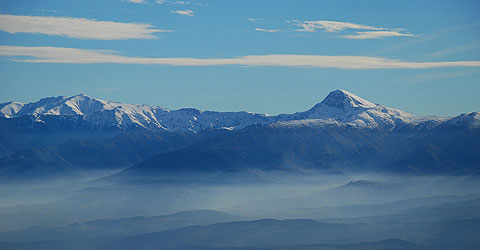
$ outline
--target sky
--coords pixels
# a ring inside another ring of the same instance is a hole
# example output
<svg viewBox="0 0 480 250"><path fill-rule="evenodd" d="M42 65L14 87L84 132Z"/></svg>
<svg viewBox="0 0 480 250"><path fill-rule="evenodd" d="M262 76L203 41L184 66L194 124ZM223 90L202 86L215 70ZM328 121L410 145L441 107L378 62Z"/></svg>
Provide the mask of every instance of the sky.
<svg viewBox="0 0 480 250"><path fill-rule="evenodd" d="M480 109L480 1L457 0L453 1L386 1L254 0L192 0L186 1L164 0L88 0L77 1L53 0L0 0L0 102L16 101L31 102L50 96L70 96L82 93L97 98L135 104L157 105L171 109L193 107L203 110L230 111L246 111L273 114L305 111L324 99L331 90L344 89L370 101L418 115L452 116Z"/></svg>

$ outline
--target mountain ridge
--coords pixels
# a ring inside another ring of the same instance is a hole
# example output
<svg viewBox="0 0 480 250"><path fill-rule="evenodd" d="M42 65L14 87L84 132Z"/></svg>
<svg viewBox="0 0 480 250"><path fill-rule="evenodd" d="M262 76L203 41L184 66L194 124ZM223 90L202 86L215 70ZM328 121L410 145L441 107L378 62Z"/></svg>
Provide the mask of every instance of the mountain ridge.
<svg viewBox="0 0 480 250"><path fill-rule="evenodd" d="M205 172L230 175L236 171L279 169L286 170L317 170L322 173L348 173L371 172L411 174L480 174L477 166L480 162L478 151L480 120L480 112L467 113L451 118L413 116L403 111L375 104L344 90L334 90L322 101L306 111L274 116L245 112L220 112L191 109L170 110L154 106L125 104L95 99L84 95L44 98L35 103L21 104L13 102L0 104L0 110L4 116L0 120L0 173L6 181L30 173L29 175L54 174L56 170L103 168L127 168L117 176L122 178L129 175L153 176L173 173ZM145 132L144 136L130 138L125 135Z"/></svg>
<svg viewBox="0 0 480 250"><path fill-rule="evenodd" d="M0 117L10 119L31 116L34 123L46 123L46 116L64 117L71 120L77 119L77 123L86 124L93 128L101 129L110 128L125 130L137 128L155 131L187 131L196 132L207 129L241 129L254 124L261 125L276 123L288 123L301 120L314 120L318 123L348 125L363 128L377 128L390 130L405 126L415 126L423 124L422 129L430 129L448 120L448 118L431 116L416 116L400 110L373 103L345 90L338 89L329 93L325 99L306 111L289 114L281 114L273 116L266 114L255 113L246 111L230 112L204 111L193 108L186 108L171 110L157 106L152 106L137 104L129 104L97 99L82 94L69 97L60 96L43 98L36 102L29 103L9 102L0 104ZM472 126L480 127L480 115L474 116Z"/></svg>

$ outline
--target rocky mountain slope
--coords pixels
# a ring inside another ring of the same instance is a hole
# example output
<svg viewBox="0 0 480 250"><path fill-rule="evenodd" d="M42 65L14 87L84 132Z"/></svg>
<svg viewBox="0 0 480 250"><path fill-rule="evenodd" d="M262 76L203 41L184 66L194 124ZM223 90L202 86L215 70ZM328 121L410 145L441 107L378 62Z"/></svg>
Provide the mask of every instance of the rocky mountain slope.
<svg viewBox="0 0 480 250"><path fill-rule="evenodd" d="M80 95L69 97L55 97L43 98L37 102L25 104L16 102L11 102L0 104L0 117L9 118L32 117L34 123L44 123L49 121L44 118L53 116L62 117L67 120L75 120L75 124L98 129L107 128L118 128L124 130L139 128L150 130L187 131L197 132L204 129L240 129L253 124L264 124L278 122L286 122L302 120L319 120L324 123L333 123L346 124L358 127L393 129L409 124L431 123L438 124L448 119L436 117L418 117L399 110L372 103L344 90L334 90L322 102L317 104L308 111L291 114L284 114L273 116L248 112L225 112L203 111L192 108L185 108L177 110L171 110L157 106L137 105L127 104L97 99L84 95Z"/></svg>
<svg viewBox="0 0 480 250"><path fill-rule="evenodd" d="M373 103L344 90L334 90L322 101L307 111L274 116L245 112L219 112L190 109L169 110L164 108L120 103L95 99L84 95L46 98L34 103L25 104L14 102L0 104L0 174L0 178L9 179L13 176L40 176L77 169L107 169L132 167L117 175L123 177L137 174L151 176L173 173L208 173L217 175L218 179L234 178L235 173L250 170L258 171L279 170L285 171L312 170L331 174L354 173L445 174L480 174L480 113L476 112L462 114L454 118L431 117L418 117L399 110Z"/></svg>

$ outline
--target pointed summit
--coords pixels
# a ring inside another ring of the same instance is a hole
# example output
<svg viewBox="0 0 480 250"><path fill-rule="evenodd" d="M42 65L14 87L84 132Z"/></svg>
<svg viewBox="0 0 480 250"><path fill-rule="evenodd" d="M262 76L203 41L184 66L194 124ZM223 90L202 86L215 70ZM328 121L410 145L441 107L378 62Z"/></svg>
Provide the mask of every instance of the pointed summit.
<svg viewBox="0 0 480 250"><path fill-rule="evenodd" d="M98 100L96 99L84 94L79 94L77 95L76 95L68 97L64 97L66 101L67 100L84 101L89 100L87 101Z"/></svg>
<svg viewBox="0 0 480 250"><path fill-rule="evenodd" d="M86 97L91 98L91 97L82 93L69 97L71 98L75 98Z"/></svg>
<svg viewBox="0 0 480 250"><path fill-rule="evenodd" d="M79 95L72 96L65 99L61 105L65 107L64 109L66 110L70 110L74 113L80 115L85 115L94 113L103 110L105 107L105 101L93 98L89 96L82 94L77 94Z"/></svg>
<svg viewBox="0 0 480 250"><path fill-rule="evenodd" d="M338 109L359 108L357 107L366 108L372 108L377 106L377 105L362 98L361 98L354 94L344 90L340 89L328 93L328 96L320 103L326 106L340 108Z"/></svg>

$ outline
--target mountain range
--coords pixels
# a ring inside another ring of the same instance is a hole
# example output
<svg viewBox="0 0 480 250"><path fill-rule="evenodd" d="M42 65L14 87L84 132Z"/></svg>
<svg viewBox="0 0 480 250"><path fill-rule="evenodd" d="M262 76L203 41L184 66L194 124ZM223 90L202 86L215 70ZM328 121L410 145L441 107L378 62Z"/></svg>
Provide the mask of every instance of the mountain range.
<svg viewBox="0 0 480 250"><path fill-rule="evenodd" d="M156 106L126 104L92 98L82 94L70 97L61 96L44 98L36 102L27 104L16 102L9 102L0 104L0 117L9 118L31 117L34 126L38 123L44 123L49 122L48 118L61 118L75 123L74 127L86 126L95 129L106 129L117 128L123 130L139 128L155 131L189 131L196 132L206 129L241 129L253 124L266 124L278 122L287 122L309 120L320 120L324 123L343 124L359 127L392 129L407 125L432 124L429 129L449 119L440 117L418 117L399 110L372 103L344 90L334 90L325 99L307 111L274 116L249 112L226 112L202 111L192 108L185 108L177 110L171 110ZM480 126L476 122L473 126Z"/></svg>
<svg viewBox="0 0 480 250"><path fill-rule="evenodd" d="M455 117L415 116L406 112L373 103L344 90L334 90L326 98L307 111L273 116L248 112L225 112L201 111L193 108L174 110L154 106L126 104L96 99L83 95L68 97L51 97L27 104L12 102L0 104L0 179L4 180L64 174L71 174L72 170L107 169L125 169L111 178L116 179L140 175L153 176L184 173L210 173L210 181L223 181L237 178L239 174L249 179L258 179L262 171L312 171L331 174L354 173L421 174L480 174L480 112L465 113Z"/></svg>

